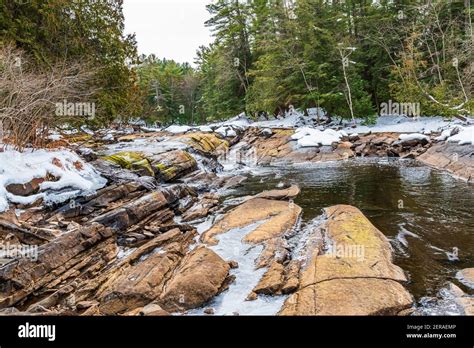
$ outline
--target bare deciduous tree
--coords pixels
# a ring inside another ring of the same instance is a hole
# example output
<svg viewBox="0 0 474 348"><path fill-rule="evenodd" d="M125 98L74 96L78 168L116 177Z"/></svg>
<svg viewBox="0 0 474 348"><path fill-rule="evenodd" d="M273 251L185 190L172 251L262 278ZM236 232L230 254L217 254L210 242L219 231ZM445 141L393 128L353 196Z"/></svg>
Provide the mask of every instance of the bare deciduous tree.
<svg viewBox="0 0 474 348"><path fill-rule="evenodd" d="M43 145L45 137L52 126L64 123L69 121L61 116L56 115L56 105L66 100L70 102L90 102L96 91L93 87L94 71L88 68L86 64L74 63L64 63L56 64L46 71L38 69L21 50L15 48L11 45L0 46L0 122L2 141L10 143L16 148L21 150L27 146L39 147Z"/></svg>

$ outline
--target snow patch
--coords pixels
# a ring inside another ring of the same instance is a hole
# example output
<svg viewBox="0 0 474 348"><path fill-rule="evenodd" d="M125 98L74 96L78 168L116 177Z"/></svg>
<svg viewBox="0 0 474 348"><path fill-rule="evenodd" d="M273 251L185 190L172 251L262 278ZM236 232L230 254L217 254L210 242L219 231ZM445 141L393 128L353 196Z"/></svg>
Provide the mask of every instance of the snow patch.
<svg viewBox="0 0 474 348"><path fill-rule="evenodd" d="M114 140L114 136L110 133L106 134L106 135L102 137L102 140L106 141L110 141Z"/></svg>
<svg viewBox="0 0 474 348"><path fill-rule="evenodd" d="M59 134L52 134L48 136L48 139L52 141L58 141L62 139L62 136Z"/></svg>
<svg viewBox="0 0 474 348"><path fill-rule="evenodd" d="M76 154L66 150L52 151L43 150L20 152L12 150L8 150L0 154L0 212L8 209L9 203L30 204L41 198L46 205L65 202L69 199L82 195L92 193L106 185L107 180L99 175L93 167L88 164L83 162ZM6 187L11 184L26 184L37 178L44 178L49 174L59 179L56 181L47 181L40 184L38 193L28 196L23 196L15 195L7 191Z"/></svg>
<svg viewBox="0 0 474 348"><path fill-rule="evenodd" d="M235 130L230 126L222 126L217 129L214 131L224 137L235 137L237 134Z"/></svg>
<svg viewBox="0 0 474 348"><path fill-rule="evenodd" d="M298 145L301 147L308 147L329 146L334 142L339 143L342 137L347 136L347 133L343 131L336 131L332 129L326 129L323 131L316 129L308 127L304 127L300 128L297 128L295 132L291 137L292 139L297 140Z"/></svg>
<svg viewBox="0 0 474 348"><path fill-rule="evenodd" d="M423 134L417 133L413 133L409 134L401 134L399 137L400 140L403 141L421 140L425 140L429 141L430 140L429 136Z"/></svg>
<svg viewBox="0 0 474 348"><path fill-rule="evenodd" d="M447 140L447 138L451 136L453 130L451 128L449 129L443 130L440 136L433 138L437 141L443 141Z"/></svg>
<svg viewBox="0 0 474 348"><path fill-rule="evenodd" d="M474 126L469 126L471 127L460 127L461 129L459 133L448 138L448 142L456 142L460 145L467 145L469 144L474 145Z"/></svg>
<svg viewBox="0 0 474 348"><path fill-rule="evenodd" d="M183 133L185 133L192 129L190 128L192 127L186 126L177 125L173 125L165 129L165 131L176 134Z"/></svg>
<svg viewBox="0 0 474 348"><path fill-rule="evenodd" d="M201 126L197 127L198 130L202 132L213 132L213 129L209 126L203 125L205 126Z"/></svg>

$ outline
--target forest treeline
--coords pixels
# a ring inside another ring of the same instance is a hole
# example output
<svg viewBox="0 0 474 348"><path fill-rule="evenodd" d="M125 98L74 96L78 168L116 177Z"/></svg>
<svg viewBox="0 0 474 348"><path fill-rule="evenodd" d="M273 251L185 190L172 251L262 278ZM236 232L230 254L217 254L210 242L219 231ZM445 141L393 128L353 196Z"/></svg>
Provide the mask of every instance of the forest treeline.
<svg viewBox="0 0 474 348"><path fill-rule="evenodd" d="M250 117L269 117L282 114L291 108L321 107L334 117L373 119L380 111L380 106L390 101L402 103L418 103L422 115L462 116L473 113L472 89L473 47L472 7L469 0L418 1L410 0L213 0L207 7L211 17L206 23L214 35L214 41L209 47L199 47L194 65L178 63L156 55L138 56L134 35L124 35L123 0L98 1L94 0L38 0L20 1L0 0L0 28L2 51L0 90L2 117L20 117L15 99L22 91L26 96L35 89L26 82L20 92L13 93L5 88L28 75L43 90L52 83L51 76L67 75L63 89L51 94L56 98L78 101L93 101L96 106L95 118L71 119L71 122L84 122L103 126L116 119L143 118L149 122L198 124L228 118L245 111ZM45 93L46 103L42 105L44 113L55 101ZM21 69L7 71L6 66L18 66L18 56L22 57ZM38 103L20 110L37 110ZM51 117L36 116L51 122Z"/></svg>

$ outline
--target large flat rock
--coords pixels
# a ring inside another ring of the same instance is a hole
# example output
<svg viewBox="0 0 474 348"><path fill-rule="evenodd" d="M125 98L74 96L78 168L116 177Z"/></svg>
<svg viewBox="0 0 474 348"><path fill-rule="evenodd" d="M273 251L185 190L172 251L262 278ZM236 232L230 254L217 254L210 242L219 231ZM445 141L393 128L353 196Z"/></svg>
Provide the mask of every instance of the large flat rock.
<svg viewBox="0 0 474 348"><path fill-rule="evenodd" d="M391 315L396 315L401 311L411 306L412 302L411 296L400 283L387 279L367 278L353 279L348 278L326 281L310 286L305 287L289 297L279 315Z"/></svg>
<svg viewBox="0 0 474 348"><path fill-rule="evenodd" d="M314 255L314 261L308 265L308 272L303 273L302 286L308 285L332 279L349 278L382 278L403 281L407 280L402 269L392 263L391 247L386 237L356 208L345 204L326 208L327 220L324 231L333 243L328 253L321 255Z"/></svg>
<svg viewBox="0 0 474 348"><path fill-rule="evenodd" d="M448 171L454 175L470 182L474 181L474 145L459 145L456 143L443 142L435 145L429 149L423 154L416 158L423 163L438 169Z"/></svg>
<svg viewBox="0 0 474 348"><path fill-rule="evenodd" d="M392 263L392 255L389 243L383 234L375 228L365 216L355 207L342 205L326 208L327 220L321 229L330 247L324 253L315 247L301 272L298 290L287 299L280 312L281 315L395 315L411 306L413 301L411 296L404 288L400 282L405 281L406 277L401 269Z"/></svg>

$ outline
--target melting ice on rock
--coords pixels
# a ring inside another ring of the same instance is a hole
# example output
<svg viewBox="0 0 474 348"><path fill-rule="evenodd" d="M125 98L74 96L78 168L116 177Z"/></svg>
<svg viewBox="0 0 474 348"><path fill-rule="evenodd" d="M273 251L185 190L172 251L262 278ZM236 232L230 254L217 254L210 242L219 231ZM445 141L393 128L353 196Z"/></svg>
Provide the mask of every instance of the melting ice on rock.
<svg viewBox="0 0 474 348"><path fill-rule="evenodd" d="M230 270L230 273L236 277L235 281L231 284L227 290L220 294L204 307L205 308L212 307L216 315L231 315L235 314L244 315L273 315L277 314L286 298L286 296L271 296L259 295L257 299L253 301L246 301L246 299L266 271L266 268L255 269L255 261L259 256L263 249L263 245L253 245L242 242L242 239L250 232L266 221L261 221L242 228L233 229L216 237L220 242L216 245L210 248L226 261L238 261L238 268ZM203 308L202 308L189 312L189 314L203 314Z"/></svg>

